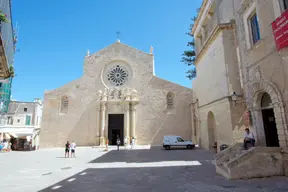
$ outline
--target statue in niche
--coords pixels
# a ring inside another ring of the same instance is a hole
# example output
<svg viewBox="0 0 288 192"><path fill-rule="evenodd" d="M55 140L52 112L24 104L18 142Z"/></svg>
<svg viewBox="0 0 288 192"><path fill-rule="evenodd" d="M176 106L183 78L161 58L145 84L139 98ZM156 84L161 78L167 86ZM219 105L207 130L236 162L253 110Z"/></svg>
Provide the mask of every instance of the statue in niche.
<svg viewBox="0 0 288 192"><path fill-rule="evenodd" d="M120 93L119 89L115 88L113 94L113 98L115 99L119 99L120 97Z"/></svg>
<svg viewBox="0 0 288 192"><path fill-rule="evenodd" d="M102 98L103 93L101 92L103 91L99 90L97 92L98 99L101 100Z"/></svg>
<svg viewBox="0 0 288 192"><path fill-rule="evenodd" d="M136 100L138 95L138 92L134 89L132 89L131 92L132 100Z"/></svg>
<svg viewBox="0 0 288 192"><path fill-rule="evenodd" d="M109 99L113 99L113 89L109 89L108 93Z"/></svg>

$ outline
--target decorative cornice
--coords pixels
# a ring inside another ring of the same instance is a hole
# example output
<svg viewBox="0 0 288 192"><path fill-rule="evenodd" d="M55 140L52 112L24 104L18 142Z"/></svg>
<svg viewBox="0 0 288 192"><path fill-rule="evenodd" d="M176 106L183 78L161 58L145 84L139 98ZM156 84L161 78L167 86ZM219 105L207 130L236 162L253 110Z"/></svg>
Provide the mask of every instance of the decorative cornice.
<svg viewBox="0 0 288 192"><path fill-rule="evenodd" d="M212 44L219 34L221 32L225 30L231 30L235 28L235 24L233 23L227 23L223 24L220 24L215 27L212 31L211 35L209 37L205 42L196 58L195 63L195 65L197 65L210 46Z"/></svg>
<svg viewBox="0 0 288 192"><path fill-rule="evenodd" d="M238 9L238 14L242 15L246 10L249 6L254 0L245 0L242 4L239 10Z"/></svg>
<svg viewBox="0 0 288 192"><path fill-rule="evenodd" d="M196 21L195 20L194 25L191 31L191 34L195 34L194 33L197 27L195 26L198 26L200 19L203 13L208 2L208 0L204 0L202 3L202 5L201 5L199 13L198 13Z"/></svg>

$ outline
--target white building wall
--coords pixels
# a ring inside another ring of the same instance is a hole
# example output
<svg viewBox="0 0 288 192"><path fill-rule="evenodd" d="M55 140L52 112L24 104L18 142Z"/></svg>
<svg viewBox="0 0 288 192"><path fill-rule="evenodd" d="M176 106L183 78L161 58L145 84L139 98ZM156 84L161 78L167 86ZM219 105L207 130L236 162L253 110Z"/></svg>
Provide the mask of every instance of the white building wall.
<svg viewBox="0 0 288 192"><path fill-rule="evenodd" d="M223 40L223 36L222 31L208 49L204 56L201 59L197 65L196 70L197 68L197 76L193 85L193 89L196 93L199 100L199 106L206 104L220 98L224 97L228 95L228 87L225 63L224 49Z"/></svg>

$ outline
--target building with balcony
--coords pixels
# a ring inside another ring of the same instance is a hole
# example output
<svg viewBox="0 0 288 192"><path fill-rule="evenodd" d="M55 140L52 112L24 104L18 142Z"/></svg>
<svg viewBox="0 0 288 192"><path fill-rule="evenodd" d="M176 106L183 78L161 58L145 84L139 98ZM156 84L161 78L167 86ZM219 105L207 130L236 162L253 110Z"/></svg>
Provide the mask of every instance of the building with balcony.
<svg viewBox="0 0 288 192"><path fill-rule="evenodd" d="M244 91L245 97L251 113L251 128L257 137L258 145L270 147L288 147L288 138L287 121L288 115L287 111L288 97L288 17L288 0L273 0L267 1L245 0L234 1L237 32L237 37L239 44L239 49L241 65L240 67L243 72Z"/></svg>
<svg viewBox="0 0 288 192"><path fill-rule="evenodd" d="M3 0L1 1L0 2L0 14L2 14L6 19L6 21L0 20L0 78L7 78L13 76L13 67L14 53L15 49L16 37L13 30L12 19L11 0Z"/></svg>
<svg viewBox="0 0 288 192"><path fill-rule="evenodd" d="M42 117L42 113L43 107L41 99L36 98L33 102L29 102L11 101L9 105L9 109L7 113L7 117L0 127L1 139L11 139L11 138L19 140L19 146L21 149L22 144L27 141L30 142L30 140L33 147L38 148L39 144L39 136L41 125Z"/></svg>
<svg viewBox="0 0 288 192"><path fill-rule="evenodd" d="M234 11L234 3L230 0L204 0L201 7L191 32L194 37L196 53L196 57L195 64L197 73L197 77L192 82L196 100L192 106L193 116L192 130L196 132L198 144L207 149L211 149L224 144L230 145L237 140L242 140L244 128L242 121L242 117L245 110L245 105L239 99L236 104L232 99L232 94L242 96L242 81L239 69L239 56L237 47Z"/></svg>
<svg viewBox="0 0 288 192"><path fill-rule="evenodd" d="M206 43L211 36L202 44L199 43L198 56L196 60L198 73L198 78L196 82L201 78L209 71L209 66L205 70L200 67L200 64L204 64L205 59L210 61L205 65L217 65L210 74L215 76L207 80L206 84L211 85L211 81L216 77L220 78L221 63L219 57L231 58L223 62L228 64L228 69L222 71L222 79L224 74L229 81L228 85L232 87L232 90L241 94L243 99L237 102L240 107L242 102L247 110L244 116L248 121L244 121L244 128L247 127L255 134L256 145L248 150L242 150L243 143L235 143L227 149L220 152L215 155L216 172L230 179L233 179L288 175L288 133L287 126L288 82L288 19L287 0L240 0L216 1L204 1L203 5L207 2L216 3L216 11L218 6L221 7L221 11L218 26L223 26L221 22L221 14L226 16L230 20L231 28L225 28L226 34L221 36L221 31L212 43L218 40L213 51L205 51L210 45L210 49L214 46ZM227 130L222 129L223 125L221 121L220 131L218 129L216 120L216 129L218 133L223 136L227 136ZM239 110L239 107L230 107L231 116L237 115L231 109ZM216 84L214 84L214 90L211 88L212 95L219 94L216 90ZM200 102L203 96L197 87L198 91L197 95ZM231 70L233 74L239 73L239 76L235 75L234 79L230 76ZM224 108L219 104L216 110L220 111ZM207 89L207 85L202 81L203 86ZM230 12L234 14L234 18L229 15ZM194 34L198 32L195 27ZM205 35L203 28L201 33ZM229 106L226 113L228 116ZM227 88L221 90L225 92ZM213 60L209 59L212 55ZM208 129L210 124L208 120ZM199 108L201 118L201 107L200 110Z"/></svg>
<svg viewBox="0 0 288 192"><path fill-rule="evenodd" d="M14 55L17 38L14 29L13 31L12 19L11 0L4 0L0 2L0 38L0 109L1 119L7 112L10 101L12 82L14 75L14 70L13 66L14 60Z"/></svg>
<svg viewBox="0 0 288 192"><path fill-rule="evenodd" d="M8 112L9 102L10 104L11 92L12 82L13 78L6 78L8 79L4 79L0 80L0 113L2 114L6 114Z"/></svg>

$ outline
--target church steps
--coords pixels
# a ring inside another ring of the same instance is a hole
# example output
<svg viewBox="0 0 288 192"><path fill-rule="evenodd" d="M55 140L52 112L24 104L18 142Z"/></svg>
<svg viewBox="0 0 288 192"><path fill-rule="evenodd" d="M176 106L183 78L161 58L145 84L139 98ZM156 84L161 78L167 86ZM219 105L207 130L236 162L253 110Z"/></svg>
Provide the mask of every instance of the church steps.
<svg viewBox="0 0 288 192"><path fill-rule="evenodd" d="M284 154L279 147L254 147L247 150L243 150L240 144L236 144L228 148L215 155L216 164L215 164L217 173L229 179L245 179L261 177L274 176L280 176L284 175L285 168L284 164L286 161L284 157Z"/></svg>

